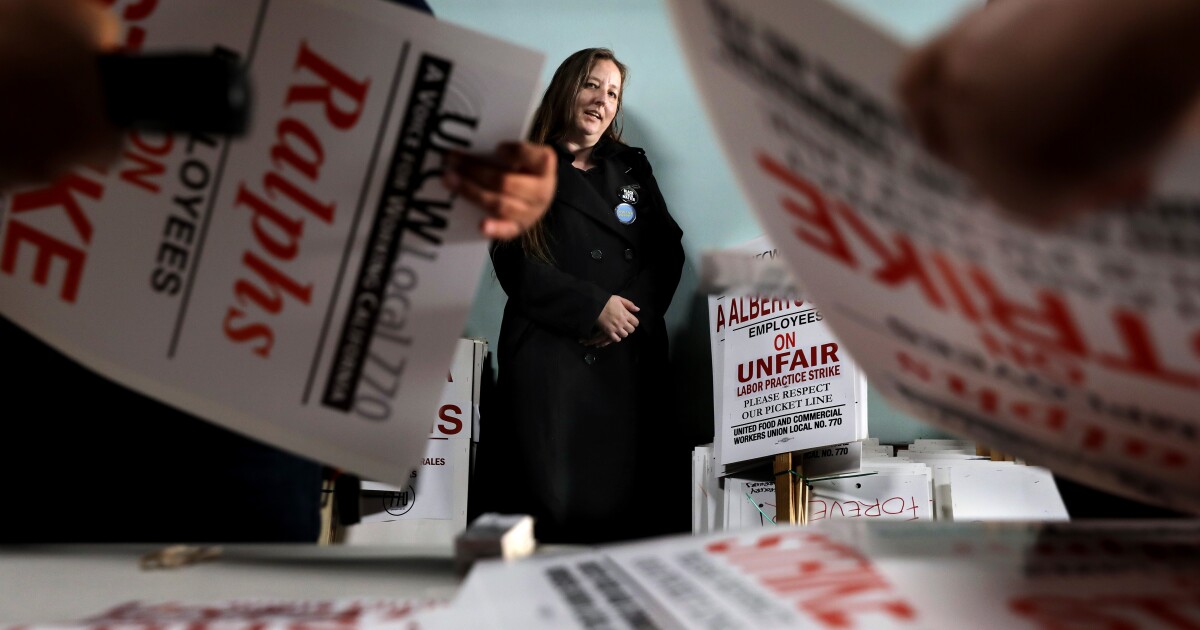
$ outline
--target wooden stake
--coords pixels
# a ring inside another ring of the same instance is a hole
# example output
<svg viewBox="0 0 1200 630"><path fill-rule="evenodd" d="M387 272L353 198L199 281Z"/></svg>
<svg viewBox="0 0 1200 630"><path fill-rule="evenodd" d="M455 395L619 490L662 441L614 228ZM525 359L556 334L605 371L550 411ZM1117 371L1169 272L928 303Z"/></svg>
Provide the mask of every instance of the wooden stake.
<svg viewBox="0 0 1200 630"><path fill-rule="evenodd" d="M802 469L797 469L801 476L797 478L797 488L798 520L801 525L808 525L808 510L809 488L802 475Z"/></svg>
<svg viewBox="0 0 1200 630"><path fill-rule="evenodd" d="M812 496L812 487L806 483L804 485L804 500L803 507L804 521L805 525L810 524L810 511L809 509Z"/></svg>
<svg viewBox="0 0 1200 630"><path fill-rule="evenodd" d="M774 459L773 470L775 476L776 524L793 524L797 523L796 498L796 476L792 474L793 468L792 464L793 460L792 453L777 454Z"/></svg>

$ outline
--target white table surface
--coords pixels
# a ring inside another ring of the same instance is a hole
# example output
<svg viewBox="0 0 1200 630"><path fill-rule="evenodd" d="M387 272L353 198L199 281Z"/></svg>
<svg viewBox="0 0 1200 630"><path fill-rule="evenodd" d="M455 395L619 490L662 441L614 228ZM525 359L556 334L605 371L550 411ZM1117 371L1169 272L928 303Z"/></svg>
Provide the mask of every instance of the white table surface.
<svg viewBox="0 0 1200 630"><path fill-rule="evenodd" d="M97 615L126 602L162 603L167 602L202 603L239 599L323 600L342 598L389 598L452 597L460 582L447 551L433 548L316 546L312 545L225 545L219 559L173 569L141 570L139 560L145 554L164 548L160 545L91 545L83 546L56 546L0 547L0 625L74 621Z"/></svg>

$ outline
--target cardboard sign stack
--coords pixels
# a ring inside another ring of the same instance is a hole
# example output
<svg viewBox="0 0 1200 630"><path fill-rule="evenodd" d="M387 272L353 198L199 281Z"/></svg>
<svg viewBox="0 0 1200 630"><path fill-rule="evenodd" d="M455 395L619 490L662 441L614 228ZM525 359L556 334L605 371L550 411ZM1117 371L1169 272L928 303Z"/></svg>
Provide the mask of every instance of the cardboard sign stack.
<svg viewBox="0 0 1200 630"><path fill-rule="evenodd" d="M714 429L713 470L720 478L739 473L736 492L757 507L747 518L767 522L776 520L775 508L753 497L774 494L774 476L763 474L775 455L809 451L859 440L867 435L867 403L865 378L852 358L823 323L823 315L814 305L799 298L746 297L730 294L709 297L709 325L714 387ZM777 254L766 238L758 238L734 249L743 258L770 260ZM740 526L739 510L720 509L723 519L736 518L732 526ZM705 531L698 521L717 516L714 508L705 516L696 515L698 531ZM696 466L706 466L698 456Z"/></svg>
<svg viewBox="0 0 1200 630"><path fill-rule="evenodd" d="M1196 595L1200 582L1200 526L1195 522L1106 524L1022 524L841 522L821 521L810 526L662 539L599 549L585 553L537 557L516 563L486 562L475 567L450 609L463 628L832 628L854 629L923 628L1192 628L1200 621L1200 604Z"/></svg>
<svg viewBox="0 0 1200 630"><path fill-rule="evenodd" d="M864 441L811 450L805 460L806 480L812 489L808 502L808 521L838 520L867 521L1066 521L1070 519L1050 470L1014 461L996 461L977 455L974 443L958 440L919 439L898 449L869 438ZM693 534L775 526L775 486L769 475L739 473L722 479L716 475L711 445L697 447L693 454Z"/></svg>
<svg viewBox="0 0 1200 630"><path fill-rule="evenodd" d="M453 544L454 537L466 527L467 496L476 431L480 373L487 350L487 341L476 339L460 339L456 347L454 358L431 431L422 465L410 473L411 482L404 487L372 481L363 480L360 504L362 523L347 528L344 543L349 544L423 544L447 547Z"/></svg>

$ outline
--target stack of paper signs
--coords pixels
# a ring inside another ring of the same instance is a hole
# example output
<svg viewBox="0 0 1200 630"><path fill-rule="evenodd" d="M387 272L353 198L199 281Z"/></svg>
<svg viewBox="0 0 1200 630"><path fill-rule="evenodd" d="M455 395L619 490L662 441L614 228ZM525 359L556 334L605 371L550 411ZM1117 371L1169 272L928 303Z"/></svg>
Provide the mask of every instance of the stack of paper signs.
<svg viewBox="0 0 1200 630"><path fill-rule="evenodd" d="M724 489L715 471L715 458L713 452L713 446L709 444L695 447L692 459L692 533L705 533L722 529L724 521Z"/></svg>
<svg viewBox="0 0 1200 630"><path fill-rule="evenodd" d="M814 481L808 507L810 521L851 519L874 520L933 520L932 473L927 465L875 454L879 446L877 440L870 439L862 447L864 451L857 473L838 475Z"/></svg>
<svg viewBox="0 0 1200 630"><path fill-rule="evenodd" d="M964 521L1029 520L1068 520L1069 516L1051 472L1044 468L1024 465L1013 461L996 461L975 455L976 449L972 443L947 440L918 440L903 453L907 460L923 463L932 469L935 501L939 519Z"/></svg>
<svg viewBox="0 0 1200 630"><path fill-rule="evenodd" d="M541 557L510 564L490 562L476 566L444 618L472 628L708 628L760 630L775 628L1074 628L1193 628L1200 622L1200 525L1189 523L1082 526L1078 524L825 523L809 526L694 537L680 537L598 549L587 553Z"/></svg>
<svg viewBox="0 0 1200 630"><path fill-rule="evenodd" d="M131 602L85 620L55 624L54 628L170 627L248 629L311 627L482 630L708 628L726 630L769 630L777 628L871 629L1016 628L1194 628L1200 625L1200 524L1195 522L1102 524L836 523L825 521L810 526L667 538L573 553L550 553L515 562L487 561L476 564L450 605L418 600L254 601L202 603Z"/></svg>
<svg viewBox="0 0 1200 630"><path fill-rule="evenodd" d="M343 542L347 544L370 545L399 543L435 545L451 548L456 535L466 529L468 488L471 470L473 438L477 437L474 428L479 396L479 379L487 347L486 340L460 339L455 350L454 360L448 372L436 416L431 419L432 427L421 466L411 473L409 483L399 486L363 479L360 501L361 523L347 527Z"/></svg>
<svg viewBox="0 0 1200 630"><path fill-rule="evenodd" d="M813 450L804 459L805 482L813 488L808 504L809 520L915 521L920 520L995 521L1063 521L1069 518L1050 470L1011 461L995 461L976 455L975 444L963 441L919 439L898 449L871 439ZM711 446L701 446L693 453L693 533L775 526L775 483L768 469L759 467L754 474L741 472L720 479L717 475Z"/></svg>
<svg viewBox="0 0 1200 630"><path fill-rule="evenodd" d="M337 628L345 630L368 628L379 630L419 630L423 628L448 628L452 626L441 624L442 614L449 610L448 602L439 598L351 598L294 600L271 598L255 599L248 598L222 601L189 601L125 602L79 620L59 620L49 623L8 625L0 618L0 630L109 630L119 628L173 628L237 630L277 630L307 628Z"/></svg>

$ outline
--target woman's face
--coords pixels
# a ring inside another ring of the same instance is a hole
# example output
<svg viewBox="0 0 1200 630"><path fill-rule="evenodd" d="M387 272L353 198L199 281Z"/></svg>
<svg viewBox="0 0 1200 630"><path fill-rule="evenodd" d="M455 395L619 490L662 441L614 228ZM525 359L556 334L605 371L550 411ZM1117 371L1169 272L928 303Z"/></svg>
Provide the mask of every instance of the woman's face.
<svg viewBox="0 0 1200 630"><path fill-rule="evenodd" d="M616 64L608 59L600 59L593 64L575 101L572 122L573 139L587 146L594 145L608 128L617 112L622 85L620 72Z"/></svg>

